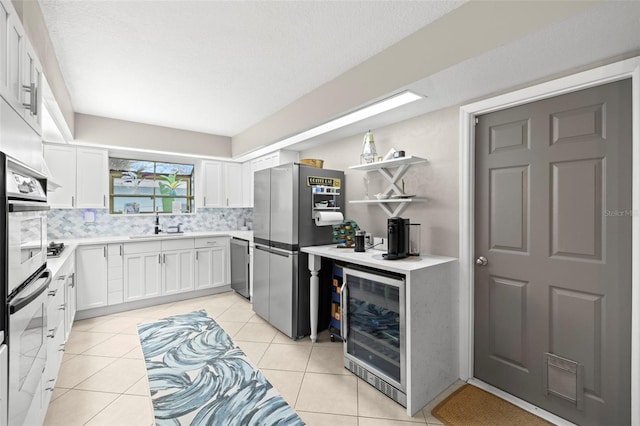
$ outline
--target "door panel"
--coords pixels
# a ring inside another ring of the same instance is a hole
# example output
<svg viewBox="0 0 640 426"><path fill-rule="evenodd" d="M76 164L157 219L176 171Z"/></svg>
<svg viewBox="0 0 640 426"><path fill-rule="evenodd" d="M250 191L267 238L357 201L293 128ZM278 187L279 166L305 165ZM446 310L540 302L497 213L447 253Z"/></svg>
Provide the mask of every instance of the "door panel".
<svg viewBox="0 0 640 426"><path fill-rule="evenodd" d="M297 254L285 253L275 253L275 251L269 255L270 267L269 320L271 324L290 337L297 337L292 335L293 320L293 287L298 284L293 282L294 276L294 268L293 267Z"/></svg>
<svg viewBox="0 0 640 426"><path fill-rule="evenodd" d="M271 193L270 238L273 242L277 242L289 244L297 244L297 235L294 235L294 221L296 217L293 210L294 206L293 163L288 165L275 167L271 169L271 180L270 189Z"/></svg>
<svg viewBox="0 0 640 426"><path fill-rule="evenodd" d="M269 252L259 246L255 246L254 251L254 271L253 292L252 303L254 312L269 322L269 303L270 281Z"/></svg>
<svg viewBox="0 0 640 426"><path fill-rule="evenodd" d="M527 354L526 346L527 338L526 315L527 298L526 289L527 283L520 281L497 277L490 277L490 299L489 303L490 309L490 356L501 362L509 364L517 368L526 370L527 362L526 358Z"/></svg>
<svg viewBox="0 0 640 426"><path fill-rule="evenodd" d="M551 164L552 173L551 192L551 256L565 256L583 259L602 260L602 241L603 183L603 158L560 162Z"/></svg>
<svg viewBox="0 0 640 426"><path fill-rule="evenodd" d="M490 192L491 205L490 210L491 220L490 227L491 249L497 249L524 252L528 251L528 167L510 167L491 170L490 183L491 187Z"/></svg>
<svg viewBox="0 0 640 426"><path fill-rule="evenodd" d="M474 322L474 375L479 379L572 422L587 425L630 423L631 234L631 81L625 80L479 116L476 128L475 252L489 260L486 266L476 266Z"/></svg>
<svg viewBox="0 0 640 426"><path fill-rule="evenodd" d="M271 239L270 232L270 215L271 203L270 186L271 184L270 169L255 172L254 177L254 212L253 216L254 224L254 237L260 239L266 240L267 241Z"/></svg>

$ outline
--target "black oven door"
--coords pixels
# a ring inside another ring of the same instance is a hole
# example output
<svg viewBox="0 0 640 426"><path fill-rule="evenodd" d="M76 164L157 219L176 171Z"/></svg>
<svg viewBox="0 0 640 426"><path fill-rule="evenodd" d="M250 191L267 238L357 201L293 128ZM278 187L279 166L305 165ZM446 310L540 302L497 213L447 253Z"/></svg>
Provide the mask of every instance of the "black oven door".
<svg viewBox="0 0 640 426"><path fill-rule="evenodd" d="M9 302L9 322L8 326L9 350L9 425L23 425L27 412L33 403L40 404L42 399L41 380L46 362L46 335L47 329L45 304L47 295L46 291L52 280L50 269L45 269L16 294Z"/></svg>
<svg viewBox="0 0 640 426"><path fill-rule="evenodd" d="M46 263L47 241L47 213L49 206L44 202L9 200L8 208L8 239L7 243L8 255L8 280L7 295L11 295L14 291L40 269Z"/></svg>

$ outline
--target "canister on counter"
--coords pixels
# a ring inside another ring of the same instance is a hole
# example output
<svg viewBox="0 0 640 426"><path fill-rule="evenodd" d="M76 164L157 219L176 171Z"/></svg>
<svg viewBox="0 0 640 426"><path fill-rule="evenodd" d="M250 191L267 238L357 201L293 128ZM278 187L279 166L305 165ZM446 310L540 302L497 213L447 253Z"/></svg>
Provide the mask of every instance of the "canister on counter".
<svg viewBox="0 0 640 426"><path fill-rule="evenodd" d="M357 230L355 234L355 247L354 251L357 252L365 252L365 231L361 230Z"/></svg>

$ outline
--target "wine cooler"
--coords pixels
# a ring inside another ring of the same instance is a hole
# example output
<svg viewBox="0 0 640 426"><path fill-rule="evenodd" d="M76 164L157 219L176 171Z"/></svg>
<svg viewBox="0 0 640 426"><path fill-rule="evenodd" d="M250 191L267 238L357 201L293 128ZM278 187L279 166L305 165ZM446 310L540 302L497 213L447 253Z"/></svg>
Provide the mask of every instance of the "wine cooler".
<svg viewBox="0 0 640 426"><path fill-rule="evenodd" d="M401 277L350 268L344 268L344 283L341 289L342 333L344 341L344 364L346 368L397 402L406 407L406 341L405 318L405 280Z"/></svg>

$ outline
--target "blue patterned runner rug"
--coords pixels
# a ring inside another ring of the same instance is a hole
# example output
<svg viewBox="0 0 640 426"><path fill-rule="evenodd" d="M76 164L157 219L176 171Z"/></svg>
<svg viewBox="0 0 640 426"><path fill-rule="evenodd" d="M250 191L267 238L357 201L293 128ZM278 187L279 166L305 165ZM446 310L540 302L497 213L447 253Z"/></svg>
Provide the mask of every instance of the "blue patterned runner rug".
<svg viewBox="0 0 640 426"><path fill-rule="evenodd" d="M239 347L234 344L230 337L204 310L173 316L157 321L138 325L138 331L145 359L155 418L157 425L258 425L262 426L279 425L304 425L302 420L251 362Z"/></svg>

